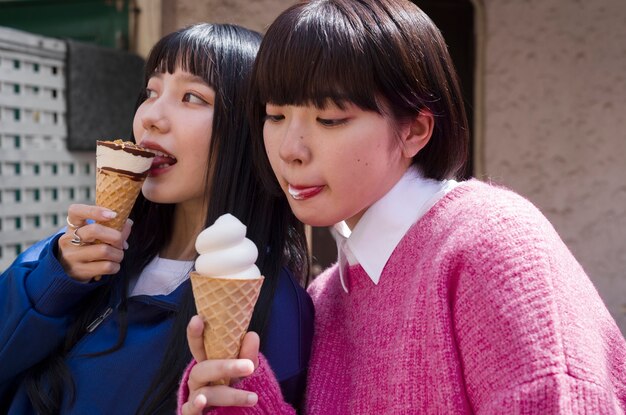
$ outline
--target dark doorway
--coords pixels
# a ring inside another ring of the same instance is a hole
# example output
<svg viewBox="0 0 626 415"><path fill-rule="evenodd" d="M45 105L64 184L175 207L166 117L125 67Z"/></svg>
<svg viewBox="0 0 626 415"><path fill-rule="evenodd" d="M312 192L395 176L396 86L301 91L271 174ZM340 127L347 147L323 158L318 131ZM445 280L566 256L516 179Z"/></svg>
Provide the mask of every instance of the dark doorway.
<svg viewBox="0 0 626 415"><path fill-rule="evenodd" d="M476 46L474 20L475 22L475 13L474 6L471 0L413 0L413 2L429 16L441 31L446 41L451 56L456 68L460 81L470 128L470 137L473 137L473 122L474 116L473 112ZM470 139L468 163L465 171L464 179L473 175L473 139Z"/></svg>
<svg viewBox="0 0 626 415"><path fill-rule="evenodd" d="M470 137L473 137L473 123L474 116L473 112L476 46L475 26L474 28L475 14L474 6L471 0L412 0L419 7L431 18L441 31L447 43L453 61L456 67L460 80L470 127ZM313 271L314 275L336 261L336 247L335 242L327 228L312 228ZM473 138L470 141L468 164L464 174L464 178L470 177L473 172Z"/></svg>

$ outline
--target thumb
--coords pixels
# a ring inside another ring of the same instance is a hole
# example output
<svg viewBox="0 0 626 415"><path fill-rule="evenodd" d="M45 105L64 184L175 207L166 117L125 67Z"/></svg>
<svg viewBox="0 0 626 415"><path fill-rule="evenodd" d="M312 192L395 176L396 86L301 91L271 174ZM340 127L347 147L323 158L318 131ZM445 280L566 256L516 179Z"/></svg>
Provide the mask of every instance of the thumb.
<svg viewBox="0 0 626 415"><path fill-rule="evenodd" d="M247 359L251 360L254 365L255 369L259 366L259 356L258 358L259 351L260 339L257 333L253 332L247 332L243 339L240 351L239 358L242 359Z"/></svg>
<svg viewBox="0 0 626 415"><path fill-rule="evenodd" d="M204 323L201 317L195 314L190 320L187 327L187 338L190 350L196 362L200 362L206 360L206 353L204 347L203 335L204 327Z"/></svg>

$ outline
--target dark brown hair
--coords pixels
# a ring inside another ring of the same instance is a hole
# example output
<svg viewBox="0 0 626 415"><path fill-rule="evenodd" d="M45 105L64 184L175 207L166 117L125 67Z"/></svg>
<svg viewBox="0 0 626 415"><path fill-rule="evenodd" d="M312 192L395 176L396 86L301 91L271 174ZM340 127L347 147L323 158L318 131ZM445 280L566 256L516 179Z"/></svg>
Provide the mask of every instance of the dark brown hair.
<svg viewBox="0 0 626 415"><path fill-rule="evenodd" d="M429 110L435 117L435 127L428 145L414 157L414 162L426 177L437 179L452 178L461 173L467 158L468 126L457 76L444 40L440 32L428 16L412 3L402 0L318 0L295 5L283 12L269 28L261 44L253 73L251 118L255 139L255 153L265 181L276 189L266 157L261 136L266 103L281 105L299 105L312 104L322 109L329 100L341 107L348 101L364 109L390 116L398 123L416 116L423 110Z"/></svg>

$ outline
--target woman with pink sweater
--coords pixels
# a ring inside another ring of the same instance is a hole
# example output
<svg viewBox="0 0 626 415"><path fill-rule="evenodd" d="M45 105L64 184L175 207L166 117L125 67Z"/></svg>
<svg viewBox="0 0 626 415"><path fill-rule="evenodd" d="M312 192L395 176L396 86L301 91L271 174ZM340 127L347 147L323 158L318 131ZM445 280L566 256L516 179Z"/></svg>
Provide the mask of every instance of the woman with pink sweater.
<svg viewBox="0 0 626 415"><path fill-rule="evenodd" d="M315 330L304 408L288 407L264 357L258 354L258 339L253 332L245 337L239 360L207 361L202 348L202 322L195 316L188 326L188 338L194 358L182 380L179 395L180 414L291 414L301 409L308 414L622 414L626 404L626 342L588 277L543 215L528 201L506 189L474 180L459 180L467 155L468 128L457 78L441 34L427 16L412 3L402 0L319 0L293 6L281 14L267 31L257 58L253 80L253 126L259 127L256 153L270 190L283 193L297 217L307 225L333 226L339 253L338 263L319 276L308 288L316 307ZM211 386L211 381L227 377L235 379L230 386Z"/></svg>

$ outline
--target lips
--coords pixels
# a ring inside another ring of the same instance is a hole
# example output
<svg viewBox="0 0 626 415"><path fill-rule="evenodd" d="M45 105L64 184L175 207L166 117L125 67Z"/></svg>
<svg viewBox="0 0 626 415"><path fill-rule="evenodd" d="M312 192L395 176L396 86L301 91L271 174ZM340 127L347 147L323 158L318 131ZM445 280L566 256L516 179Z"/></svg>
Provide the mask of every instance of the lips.
<svg viewBox="0 0 626 415"><path fill-rule="evenodd" d="M317 195L323 190L324 186L298 186L290 184L288 186L288 191L291 197L295 200L304 200L309 199Z"/></svg>
<svg viewBox="0 0 626 415"><path fill-rule="evenodd" d="M170 167L177 163L177 159L173 156L158 150L153 152L157 154L153 159L150 169L149 174L151 176L155 176L163 173Z"/></svg>

